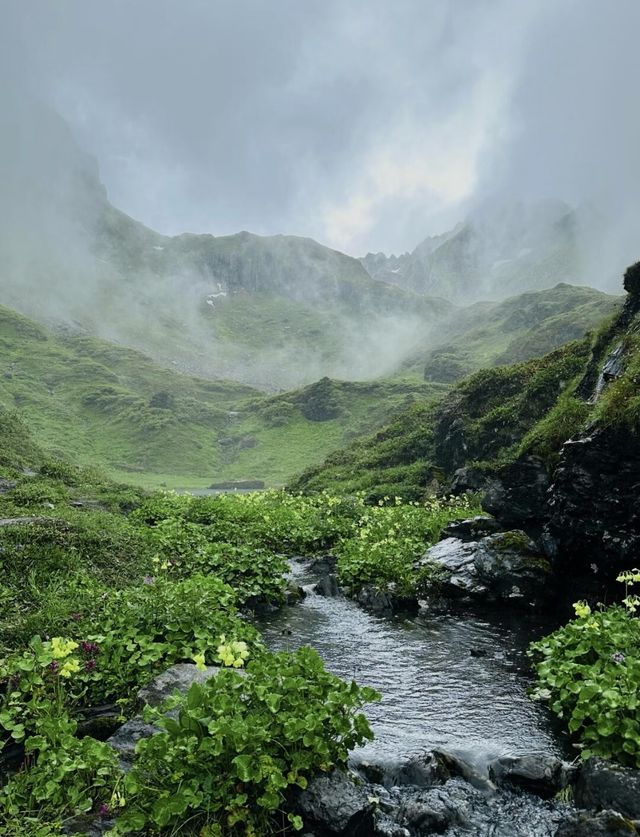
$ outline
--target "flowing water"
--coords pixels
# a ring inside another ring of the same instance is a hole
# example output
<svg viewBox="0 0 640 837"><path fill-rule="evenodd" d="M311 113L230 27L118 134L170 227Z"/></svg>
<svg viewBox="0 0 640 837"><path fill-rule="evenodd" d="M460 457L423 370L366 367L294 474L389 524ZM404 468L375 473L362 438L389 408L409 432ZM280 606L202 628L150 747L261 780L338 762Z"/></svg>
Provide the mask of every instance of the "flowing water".
<svg viewBox="0 0 640 837"><path fill-rule="evenodd" d="M527 671L525 651L528 643L549 628L531 623L525 614L517 614L509 620L450 614L385 617L371 614L347 598L323 598L311 590L316 580L301 563L292 565L292 580L304 587L307 595L301 604L284 609L264 619L261 626L266 642L273 650L292 649L308 644L318 650L330 672L375 688L384 695L381 701L366 708L376 739L353 754L354 761L390 765L404 762L410 757L439 747L456 754L482 772L493 758L542 752L562 757L568 753L554 732L548 712L528 698L527 691L531 684ZM485 821L486 812L478 812L477 830L458 832L485 835L543 835L555 833L557 818L546 802L504 794L500 805L520 809L526 822L521 828L513 820L505 829ZM548 824L535 819L548 809Z"/></svg>

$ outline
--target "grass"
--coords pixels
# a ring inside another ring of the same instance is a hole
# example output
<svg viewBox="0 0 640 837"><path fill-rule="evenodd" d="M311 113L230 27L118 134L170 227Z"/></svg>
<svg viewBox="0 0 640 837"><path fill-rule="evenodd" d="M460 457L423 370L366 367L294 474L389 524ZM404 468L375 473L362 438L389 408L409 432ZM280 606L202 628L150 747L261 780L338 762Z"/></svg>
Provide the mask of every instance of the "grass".
<svg viewBox="0 0 640 837"><path fill-rule="evenodd" d="M15 412L25 419L41 447L85 465L98 465L114 478L149 487L205 487L218 480L260 478L270 485L282 484L294 473L321 459L356 435L383 423L392 412L415 400L422 401L436 397L446 389L416 381L349 383L326 380L324 392L312 386L274 397L231 381L210 381L168 370L139 352L85 336L54 333L7 309L0 307L0 405L6 407L4 437L10 439L9 414ZM336 403L335 416L321 421L308 418L322 401Z"/></svg>

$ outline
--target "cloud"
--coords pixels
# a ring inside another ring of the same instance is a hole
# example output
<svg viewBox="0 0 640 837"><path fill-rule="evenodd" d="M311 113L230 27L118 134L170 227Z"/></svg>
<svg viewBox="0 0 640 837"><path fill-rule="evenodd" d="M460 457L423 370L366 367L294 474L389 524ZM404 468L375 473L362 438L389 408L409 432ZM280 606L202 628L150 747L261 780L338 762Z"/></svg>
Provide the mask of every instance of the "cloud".
<svg viewBox="0 0 640 837"><path fill-rule="evenodd" d="M69 122L81 145L96 156L112 202L161 232L204 231L222 235L246 228L262 234L283 232L308 235L357 255L369 250L402 251L460 219L468 209L495 192L533 198L550 196L575 202L592 198L629 219L625 225L633 231L637 201L631 185L640 173L640 122L635 105L640 59L635 43L640 17L638 1L552 0L300 0L212 2L208 0L114 0L100 4L77 0L5 0L0 50L4 79L15 79L54 105Z"/></svg>

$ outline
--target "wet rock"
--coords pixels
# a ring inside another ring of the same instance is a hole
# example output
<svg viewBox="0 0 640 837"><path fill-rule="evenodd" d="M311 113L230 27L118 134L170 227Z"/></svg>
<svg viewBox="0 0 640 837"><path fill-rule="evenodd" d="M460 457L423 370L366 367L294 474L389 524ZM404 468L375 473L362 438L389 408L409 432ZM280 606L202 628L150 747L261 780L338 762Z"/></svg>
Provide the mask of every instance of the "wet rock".
<svg viewBox="0 0 640 837"><path fill-rule="evenodd" d="M509 783L523 789L545 798L551 798L568 784L571 771L570 766L561 760L549 754L540 753L517 757L502 757L491 763L489 767L489 776L497 784Z"/></svg>
<svg viewBox="0 0 640 837"><path fill-rule="evenodd" d="M431 547L417 563L415 569L418 573L426 567L432 567L441 579L438 584L441 596L470 603L479 601L492 603L503 602L517 602L532 603L541 596L550 573L550 565L537 549L535 544L524 532L516 530L494 534L475 542L465 542L457 538L448 538Z"/></svg>
<svg viewBox="0 0 640 837"><path fill-rule="evenodd" d="M451 779L446 785L419 792L408 800L401 808L398 815L399 822L408 828L411 834L422 835L442 834L453 826L463 826L470 822L473 816L474 809L484 802L482 793L460 779Z"/></svg>
<svg viewBox="0 0 640 837"><path fill-rule="evenodd" d="M294 803L295 810L303 819L306 827L311 828L318 837L368 837L374 833L374 815L375 805L364 787L357 785L351 774L336 769L331 774L313 779L307 788L298 795Z"/></svg>
<svg viewBox="0 0 640 837"><path fill-rule="evenodd" d="M204 683L217 674L220 668L213 666L207 667L203 670L198 669L195 664L180 663L171 667L157 677L138 692L139 700L151 706L157 706L177 691L185 693L194 682Z"/></svg>
<svg viewBox="0 0 640 837"><path fill-rule="evenodd" d="M313 588L318 595L328 597L336 597L342 594L336 576L333 574L329 574L322 577L318 583Z"/></svg>
<svg viewBox="0 0 640 837"><path fill-rule="evenodd" d="M494 518L483 516L477 516L472 518L458 521L453 521L444 527L440 540L452 537L457 538L465 542L476 541L483 537L499 532L502 527Z"/></svg>
<svg viewBox="0 0 640 837"><path fill-rule="evenodd" d="M497 477L489 483L482 505L485 510L506 526L529 527L538 525L546 519L547 507L547 493L550 483L550 477L542 460L534 456L526 456L500 470Z"/></svg>
<svg viewBox="0 0 640 837"><path fill-rule="evenodd" d="M610 809L632 819L640 819L640 770L625 767L592 757L580 767L575 787L575 803L582 808L601 810Z"/></svg>
<svg viewBox="0 0 640 837"><path fill-rule="evenodd" d="M496 787L483 767L479 767L472 763L468 758L453 752L442 750L433 750L433 757L439 762L440 769L444 774L445 770L450 776L457 776L462 778L472 786L481 790L491 792L495 791Z"/></svg>
<svg viewBox="0 0 640 837"><path fill-rule="evenodd" d="M568 819L560 825L554 837L629 837L640 834L638 823L630 820L613 811L604 811L597 814L579 812Z"/></svg>
<svg viewBox="0 0 640 837"><path fill-rule="evenodd" d="M287 586L284 592L284 596L285 604L289 606L297 604L303 600L307 596L304 588L299 585L290 583Z"/></svg>
<svg viewBox="0 0 640 837"><path fill-rule="evenodd" d="M439 753L429 752L419 755L397 764L371 765L365 763L358 766L358 770L371 782L387 787L412 787L427 788L442 784L450 778L452 773Z"/></svg>
<svg viewBox="0 0 640 837"><path fill-rule="evenodd" d="M309 570L316 575L321 576L332 574L335 574L338 560L336 556L327 554L314 558L309 564Z"/></svg>
<svg viewBox="0 0 640 837"><path fill-rule="evenodd" d="M395 585L391 582L385 590L372 585L364 585L358 592L355 597L357 602L363 607L371 612L380 614L398 611L417 611L419 607L417 598L409 597L399 594Z"/></svg>
<svg viewBox="0 0 640 837"><path fill-rule="evenodd" d="M599 570L610 576L619 570L633 566L640 548L640 507L637 501L640 491L640 436L623 430L604 427L578 439L570 440L563 445L560 459L549 494L548 519L545 534L545 548L552 555L560 553L586 571L593 561Z"/></svg>

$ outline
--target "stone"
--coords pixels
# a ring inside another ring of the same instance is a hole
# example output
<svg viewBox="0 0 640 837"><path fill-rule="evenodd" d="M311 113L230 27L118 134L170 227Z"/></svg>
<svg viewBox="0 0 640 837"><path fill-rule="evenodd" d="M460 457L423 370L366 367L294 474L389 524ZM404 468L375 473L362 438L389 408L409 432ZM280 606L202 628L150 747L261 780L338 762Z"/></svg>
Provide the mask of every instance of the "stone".
<svg viewBox="0 0 640 837"><path fill-rule="evenodd" d="M487 536L478 541L466 542L458 538L448 538L429 548L413 568L418 573L427 566L436 570L438 577L438 591L443 597L470 603L479 601L491 603L510 602L533 604L542 594L551 570L549 563L537 549L536 545L524 532L516 530Z"/></svg>
<svg viewBox="0 0 640 837"><path fill-rule="evenodd" d="M328 775L318 777L310 781L306 789L297 795L294 804L295 812L302 816L306 827L322 835L341 837L368 837L374 833L374 817L375 805L365 788L357 784L351 774L340 770L335 770Z"/></svg>
<svg viewBox="0 0 640 837"><path fill-rule="evenodd" d="M453 475L449 493L456 496L468 492L475 492L484 488L487 482L487 478L485 474L477 468L470 466L465 466L456 470Z"/></svg>
<svg viewBox="0 0 640 837"><path fill-rule="evenodd" d="M550 798L567 786L572 770L568 764L550 754L536 753L518 757L501 757L492 762L489 766L489 776L497 785L508 783L545 798Z"/></svg>
<svg viewBox="0 0 640 837"><path fill-rule="evenodd" d="M579 812L568 819L560 825L554 837L634 837L640 833L637 822L626 819L616 812L612 811L604 811L597 814Z"/></svg>
<svg viewBox="0 0 640 837"><path fill-rule="evenodd" d="M587 572L591 563L610 578L620 570L634 566L640 549L640 507L637 502L640 491L640 437L623 429L600 428L583 437L567 441L562 447L560 460L555 472L549 494L545 532L545 549L551 555L559 554Z"/></svg>
<svg viewBox="0 0 640 837"><path fill-rule="evenodd" d="M640 770L621 766L598 758L590 758L579 768L575 789L576 804L582 808L600 810L612 810L632 819L640 819Z"/></svg>
<svg viewBox="0 0 640 837"><path fill-rule="evenodd" d="M453 826L464 826L472 819L474 808L483 803L483 793L460 779L451 779L446 785L422 791L410 798L400 809L398 819L402 825L408 827L411 834L428 835L443 833Z"/></svg>
<svg viewBox="0 0 640 837"><path fill-rule="evenodd" d="M419 607L417 598L404 596L397 593L396 586L392 583L385 589L379 588L374 585L364 585L358 592L355 597L356 601L364 608L373 612L381 614L386 613L392 613L396 611L417 611Z"/></svg>
<svg viewBox="0 0 640 837"><path fill-rule="evenodd" d="M340 595L341 591L336 576L333 574L329 574L322 577L318 583L313 588L318 595L326 597L336 597Z"/></svg>
<svg viewBox="0 0 640 837"><path fill-rule="evenodd" d="M494 518L483 516L477 516L469 519L454 521L446 525L442 532L440 541L450 537L454 537L466 542L479 540L481 538L501 531L501 526Z"/></svg>
<svg viewBox="0 0 640 837"><path fill-rule="evenodd" d="M209 666L201 671L195 664L187 663L180 663L171 667L157 677L146 686L139 690L138 699L142 702L154 707L159 705L176 691L186 692L194 682L204 683L219 672L219 667Z"/></svg>
<svg viewBox="0 0 640 837"><path fill-rule="evenodd" d="M107 741L119 754L121 767L126 770L131 766L134 757L136 744L140 740L151 736L159 731L158 727L145 722L141 716L135 716L118 729Z"/></svg>

